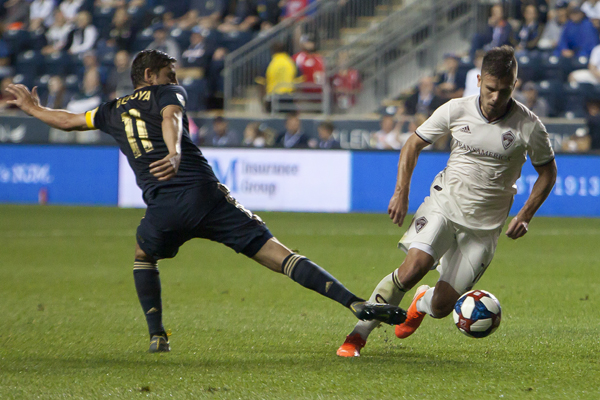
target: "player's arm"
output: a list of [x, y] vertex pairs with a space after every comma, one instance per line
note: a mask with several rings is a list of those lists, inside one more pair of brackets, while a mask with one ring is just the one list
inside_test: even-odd
[[170, 153], [164, 158], [149, 165], [150, 171], [159, 181], [165, 181], [174, 177], [177, 173], [181, 158], [181, 141], [183, 130], [183, 111], [181, 107], [177, 105], [168, 105], [163, 109], [162, 114], [163, 119], [162, 126], [163, 139]]
[[551, 192], [556, 180], [557, 174], [557, 168], [555, 160], [552, 161], [542, 166], [534, 167], [539, 175], [526, 202], [517, 215], [512, 219], [506, 232], [507, 236], [512, 239], [516, 239], [521, 237], [527, 233], [528, 228], [528, 224], [536, 212], [546, 199]]
[[13, 104], [17, 106], [26, 113], [38, 119], [54, 128], [60, 129], [65, 131], [80, 130], [80, 131], [94, 129], [93, 124], [89, 124], [86, 120], [86, 113], [77, 114], [64, 110], [55, 110], [41, 106], [36, 86], [30, 92], [27, 87], [21, 84], [11, 84], [5, 89], [17, 99], [8, 101], [9, 104]]
[[402, 148], [399, 160], [397, 181], [396, 186], [388, 207], [388, 213], [395, 224], [402, 227], [408, 208], [408, 199], [411, 179], [421, 150], [430, 144], [415, 133], [410, 137]]

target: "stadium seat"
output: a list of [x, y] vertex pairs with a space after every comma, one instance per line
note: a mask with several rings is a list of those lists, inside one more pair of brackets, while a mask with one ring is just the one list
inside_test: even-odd
[[71, 74], [66, 77], [64, 81], [65, 83], [65, 87], [68, 91], [76, 93], [79, 92], [80, 82], [80, 80], [77, 75], [73, 74]]
[[37, 51], [31, 50], [27, 50], [17, 56], [15, 68], [18, 73], [26, 76], [28, 80], [32, 80], [39, 75], [42, 69], [43, 65], [43, 56]]
[[51, 75], [45, 74], [35, 79], [34, 80], [32, 84], [33, 86], [37, 86], [37, 90], [40, 97], [41, 98], [43, 98], [48, 92], [48, 85]]
[[152, 28], [145, 28], [142, 32], [138, 34], [133, 44], [132, 49], [132, 53], [136, 53], [147, 48], [150, 43], [154, 40], [153, 35], [154, 32]]
[[16, 84], [22, 84], [30, 88], [33, 86], [33, 82], [34, 82], [33, 78], [22, 74], [18, 74], [13, 77], [13, 83]]
[[565, 71], [567, 75], [576, 70], [584, 69], [588, 69], [588, 63], [589, 61], [587, 57], [582, 56], [580, 57], [574, 57], [565, 60]]
[[44, 66], [42, 73], [53, 75], [64, 75], [68, 72], [71, 59], [70, 56], [65, 53], [60, 52], [56, 52], [51, 54], [44, 57], [43, 67]]
[[205, 110], [207, 105], [207, 99], [208, 87], [207, 83], [205, 79], [198, 79], [186, 78], [181, 81], [181, 86], [185, 88], [188, 95], [188, 103], [186, 107], [187, 111], [198, 111]]
[[457, 72], [457, 76], [466, 76], [469, 70], [470, 70], [475, 67], [474, 66], [473, 62], [471, 61], [470, 57], [462, 57], [459, 62], [459, 64]]
[[539, 79], [549, 81], [555, 80], [564, 81], [566, 77], [565, 70], [567, 70], [564, 65], [566, 64], [564, 60], [566, 59], [552, 55], [551, 56], [542, 58], [540, 61], [540, 76], [538, 76]]
[[543, 77], [541, 69], [541, 64], [540, 59], [538, 55], [532, 52], [527, 55], [523, 55], [518, 58], [518, 74], [519, 78], [524, 82], [532, 81], [536, 81]]
[[552, 117], [558, 116], [562, 110], [562, 104], [561, 99], [563, 82], [559, 80], [546, 80], [540, 82], [537, 86], [538, 94], [540, 97], [544, 97], [547, 101], [549, 106], [549, 116]]
[[28, 32], [28, 36], [26, 41], [26, 45], [27, 49], [37, 50], [41, 50], [47, 43], [44, 30], [43, 29], [39, 29], [35, 31]]
[[16, 54], [20, 53], [23, 49], [24, 45], [28, 38], [28, 34], [27, 31], [21, 30], [8, 30], [3, 34], [2, 39], [6, 42], [9, 47], [12, 54]]
[[223, 35], [220, 41], [220, 45], [227, 48], [230, 52], [234, 51], [250, 41], [253, 37], [253, 34], [250, 32], [241, 32], [233, 31], [235, 32], [230, 32]]
[[594, 89], [593, 85], [588, 83], [583, 83], [569, 82], [571, 83], [564, 83], [562, 96], [560, 97], [562, 102], [562, 111], [566, 114], [571, 115], [576, 118], [585, 117], [585, 109], [587, 100], [593, 95]]
[[171, 30], [170, 35], [174, 40], [176, 40], [181, 50], [188, 48], [190, 44], [190, 41], [191, 31], [183, 30], [179, 28], [174, 28], [176, 29]]
[[109, 33], [112, 19], [114, 15], [115, 9], [110, 7], [95, 7], [93, 15], [93, 23], [98, 30], [99, 37], [107, 37]]

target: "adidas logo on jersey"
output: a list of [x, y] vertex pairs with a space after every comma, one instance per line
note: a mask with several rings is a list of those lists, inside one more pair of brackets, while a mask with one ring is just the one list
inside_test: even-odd
[[468, 125], [465, 126], [459, 129], [460, 132], [464, 132], [465, 133], [471, 134], [471, 133], [470, 129]]

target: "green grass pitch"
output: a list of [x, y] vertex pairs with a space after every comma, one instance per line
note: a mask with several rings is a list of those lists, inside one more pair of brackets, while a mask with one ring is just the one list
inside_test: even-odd
[[[396, 339], [390, 326], [375, 331], [359, 359], [340, 359], [334, 353], [354, 324], [353, 315], [341, 306], [295, 284], [283, 275], [275, 274], [221, 245], [197, 239], [184, 245], [176, 259], [160, 261], [166, 327], [173, 331], [171, 354], [148, 354], [146, 325], [136, 296], [132, 276], [134, 232], [144, 211], [102, 208], [6, 206], [0, 206], [0, 399], [135, 399], [139, 398], [176, 399], [600, 399], [600, 220], [535, 218], [527, 236], [515, 242], [502, 236], [493, 263], [476, 287], [495, 293], [504, 309], [500, 330], [484, 340], [470, 339], [458, 332], [451, 319], [435, 320], [428, 317], [415, 335], [403, 341]], [[395, 246], [403, 231], [382, 214], [310, 214], [260, 213], [273, 232], [283, 242], [326, 268], [358, 295], [368, 296], [381, 278], [398, 266], [405, 256]], [[438, 279], [434, 271], [424, 279], [430, 285]], [[401, 303], [406, 309], [412, 297], [411, 292]]]

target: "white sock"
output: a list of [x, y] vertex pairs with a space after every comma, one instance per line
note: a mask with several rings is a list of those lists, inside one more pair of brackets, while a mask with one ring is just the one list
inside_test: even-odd
[[417, 311], [422, 312], [424, 312], [432, 316], [431, 303], [432, 298], [434, 293], [435, 287], [431, 287], [433, 288], [428, 289], [422, 297], [418, 300], [416, 305]]
[[[399, 289], [398, 285], [394, 283], [396, 270], [384, 278], [383, 278], [377, 286], [369, 299], [370, 302], [385, 303], [397, 306], [400, 302], [406, 292]], [[350, 335], [358, 333], [363, 340], [367, 340], [368, 336], [374, 329], [380, 325], [380, 321], [359, 321]]]

